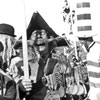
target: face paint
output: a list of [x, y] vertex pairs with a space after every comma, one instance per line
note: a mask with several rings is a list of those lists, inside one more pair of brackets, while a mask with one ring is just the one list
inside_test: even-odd
[[34, 45], [36, 45], [39, 51], [44, 51], [47, 47], [48, 43], [47, 42], [48, 39], [47, 34], [45, 30], [37, 30], [33, 32], [31, 37], [31, 41], [32, 39], [34, 41]]

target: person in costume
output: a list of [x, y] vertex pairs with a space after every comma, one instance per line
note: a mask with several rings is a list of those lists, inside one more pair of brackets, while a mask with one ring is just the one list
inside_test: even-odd
[[85, 35], [82, 37], [86, 40], [86, 44], [87, 52], [88, 52], [87, 55], [87, 67], [88, 71], [89, 81], [90, 89], [88, 95], [90, 100], [99, 100], [100, 98], [99, 93], [100, 95], [100, 88], [99, 90], [100, 86], [100, 80], [99, 82], [100, 74], [99, 76], [100, 72], [99, 69], [100, 63], [99, 65], [100, 61], [100, 50], [99, 52], [100, 46], [100, 42], [98, 41], [97, 40], [97, 36], [99, 39], [99, 35], [95, 34], [87, 34], [89, 35]]
[[3, 45], [4, 46], [3, 55], [2, 54], [3, 58], [3, 62], [8, 64], [7, 65], [8, 67], [10, 63], [10, 59], [13, 53], [13, 48], [12, 50], [13, 46], [13, 43], [14, 45], [16, 35], [13, 33], [15, 32], [14, 27], [8, 24], [3, 23], [1, 24], [0, 25], [0, 41]]
[[[64, 48], [68, 48], [66, 49], [70, 48], [68, 44], [68, 41], [65, 41], [65, 39], [61, 37], [58, 37], [53, 39], [52, 38], [51, 42], [48, 40], [46, 43], [47, 44], [48, 42], [49, 45], [46, 45], [49, 47], [50, 45], [50, 43], [54, 44], [52, 47], [53, 47], [51, 50], [51, 52], [46, 53], [49, 54], [46, 64], [45, 68], [44, 69], [44, 76], [46, 79], [47, 83], [45, 85], [47, 88], [47, 90], [45, 98], [46, 100], [50, 98], [54, 99], [55, 98], [62, 99], [62, 100], [66, 98], [62, 98], [65, 96], [66, 88], [65, 81], [65, 77], [63, 77], [66, 73], [67, 67], [70, 71], [70, 66], [68, 61], [67, 63], [68, 59], [66, 59], [66, 54], [64, 54]], [[44, 47], [45, 44], [44, 40], [46, 39], [42, 40], [41, 38], [42, 38], [41, 34], [45, 35], [45, 31], [46, 30], [42, 30], [44, 33], [43, 32], [42, 34], [40, 30], [37, 30], [32, 33], [33, 37], [33, 38], [31, 37], [31, 38], [34, 42], [34, 45], [36, 45], [40, 53], [40, 54], [42, 58], [43, 53], [41, 48], [40, 50], [39, 47]], [[67, 99], [68, 97], [70, 95], [67, 95]], [[38, 38], [34, 38], [34, 37], [36, 37]], [[69, 71], [68, 71], [69, 73], [71, 72]], [[48, 51], [47, 48], [46, 50]], [[69, 98], [71, 99], [70, 96]], [[59, 70], [60, 69], [62, 70]], [[53, 95], [50, 95], [51, 94]]]
[[0, 95], [0, 100], [15, 100], [16, 94], [16, 85], [15, 81], [13, 81], [11, 77], [7, 75], [6, 70], [9, 66], [10, 62], [10, 59], [13, 53], [13, 52], [12, 48], [15, 40], [16, 35], [14, 33], [15, 30], [13, 26], [9, 24], [4, 23], [0, 24], [0, 45], [1, 43], [0, 48], [1, 52], [0, 50], [0, 56], [1, 60], [0, 61], [1, 61], [0, 68], [0, 72], [3, 78], [1, 81], [2, 83], [3, 81], [3, 87], [5, 83], [6, 85], [6, 91], [3, 91], [2, 95]]
[[[20, 76], [22, 76], [25, 74], [19, 74], [18, 67], [19, 69], [18, 65], [21, 66], [22, 66], [25, 67], [22, 65], [20, 65], [20, 60], [21, 58], [22, 61], [22, 57], [21, 56], [20, 59], [19, 60], [19, 54], [14, 58], [12, 58], [11, 63], [11, 64], [10, 68], [13, 69], [14, 67], [14, 71], [12, 71], [16, 73], [11, 75], [15, 76], [13, 77], [16, 82], [19, 83], [19, 98], [21, 99], [26, 98], [26, 100], [43, 100], [46, 95], [47, 91], [47, 87], [45, 86], [46, 82], [46, 78], [44, 76], [44, 68], [46, 64], [46, 62], [49, 56], [50, 56], [50, 52], [49, 50], [51, 49], [48, 49], [48, 39], [47, 32], [44, 30], [38, 30], [38, 31], [36, 30], [32, 35], [31, 39], [32, 38], [29, 43], [32, 46], [30, 47], [35, 47], [37, 52], [39, 53], [36, 55], [40, 55], [39, 59], [37, 60], [37, 75], [35, 76], [36, 78], [36, 80], [33, 79], [35, 78], [31, 76], [35, 74], [33, 73], [36, 73], [36, 71], [34, 71], [34, 66], [36, 69], [36, 65], [35, 67], [34, 62], [35, 64], [34, 59], [34, 58], [32, 58], [33, 60], [29, 60], [28, 63], [29, 61], [30, 76], [32, 77], [28, 80], [30, 81], [26, 81], [22, 79], [24, 78]], [[19, 52], [22, 56], [22, 47], [19, 45], [17, 44], [23, 44], [21, 43], [16, 42], [14, 48], [17, 53]], [[28, 96], [27, 94], [27, 90], [28, 91], [30, 92]], [[33, 51], [29, 54], [32, 55], [31, 53], [35, 51]], [[17, 66], [16, 68], [16, 64], [17, 62]], [[54, 46], [51, 46], [51, 43], [50, 46], [52, 47]], [[24, 69], [22, 67], [20, 68]], [[15, 58], [17, 57], [18, 59]], [[29, 48], [28, 49], [29, 51]]]
[[[38, 49], [40, 53], [40, 57], [45, 58], [45, 56], [43, 56], [46, 52], [47, 51], [48, 57], [46, 59], [46, 64], [43, 70], [44, 74], [43, 77], [46, 78], [46, 82], [45, 86], [47, 87], [47, 91], [46, 94], [45, 99], [48, 99], [53, 96], [53, 98], [57, 98], [62, 99], [62, 100], [66, 98], [70, 98], [71, 100], [71, 98], [67, 92], [68, 95], [65, 97], [64, 97], [66, 93], [66, 89], [68, 87], [64, 84], [66, 83], [65, 80], [66, 77], [62, 77], [65, 75], [69, 73], [70, 73], [71, 67], [70, 69], [70, 65], [68, 59], [70, 58], [66, 58], [66, 53], [64, 53], [64, 49], [67, 48], [69, 51], [70, 45], [69, 46], [68, 41], [65, 41], [65, 39], [61, 37], [58, 37], [53, 39], [53, 38], [50, 40], [46, 40], [46, 42], [44, 42], [45, 40], [46, 39], [42, 40], [42, 35], [45, 36], [45, 30], [42, 30], [42, 33], [41, 30], [35, 30], [32, 34], [31, 40], [34, 41], [34, 44]], [[44, 52], [42, 51], [44, 47], [45, 44], [48, 47], [53, 47], [51, 50], [51, 48], [49, 49], [46, 48], [46, 51]], [[81, 95], [82, 94], [78, 94], [77, 98], [78, 97], [79, 99], [79, 95]], [[69, 69], [69, 70], [67, 73], [66, 70], [67, 70]], [[52, 96], [49, 95], [52, 94]], [[42, 46], [42, 50], [41, 48]], [[79, 93], [79, 91], [77, 92]], [[56, 93], [56, 97], [55, 95]], [[52, 46], [51, 45], [52, 43]], [[59, 70], [60, 69], [62, 70]]]

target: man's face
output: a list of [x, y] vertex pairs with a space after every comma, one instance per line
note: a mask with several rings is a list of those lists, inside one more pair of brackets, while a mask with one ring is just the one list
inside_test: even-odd
[[48, 45], [47, 41], [48, 39], [47, 34], [45, 30], [37, 30], [33, 32], [31, 38], [31, 40], [33, 40], [35, 45], [38, 47], [39, 51], [45, 51], [43, 50], [47, 49], [47, 45]]

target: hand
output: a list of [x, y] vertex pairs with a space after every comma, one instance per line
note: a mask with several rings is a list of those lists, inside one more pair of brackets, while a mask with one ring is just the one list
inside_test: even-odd
[[32, 82], [29, 78], [28, 80], [23, 79], [22, 82], [23, 85], [26, 91], [31, 91], [32, 87]]

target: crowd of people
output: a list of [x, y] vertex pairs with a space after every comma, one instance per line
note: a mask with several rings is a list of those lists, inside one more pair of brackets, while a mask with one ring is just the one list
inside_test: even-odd
[[[24, 69], [25, 67], [23, 61], [23, 45], [22, 47], [23, 42], [21, 38], [17, 39], [16, 40], [16, 35], [14, 35], [14, 27], [8, 24], [0, 24], [0, 48], [2, 47], [0, 54], [1, 63], [0, 66], [0, 73], [2, 78], [4, 79], [1, 78], [1, 82], [5, 83], [6, 85], [6, 91], [1, 95], [0, 96], [0, 100], [25, 100], [23, 99], [30, 100], [99, 100], [100, 96], [99, 97], [100, 92], [98, 89], [100, 85], [99, 84], [100, 82], [95, 84], [95, 80], [91, 80], [91, 77], [98, 78], [100, 78], [100, 72], [96, 70], [100, 65], [99, 63], [100, 59], [100, 54], [99, 49], [94, 51], [95, 50], [91, 50], [96, 47], [100, 47], [98, 43], [93, 40], [93, 36], [87, 36], [77, 37], [79, 41], [74, 41], [71, 42], [67, 37], [61, 36], [54, 37], [53, 35], [48, 36], [48, 34], [47, 30], [43, 29], [36, 30], [32, 32], [30, 37], [27, 41], [28, 60], [29, 74], [29, 79], [25, 81], [24, 74]], [[93, 94], [90, 93], [94, 91], [95, 93]], [[96, 71], [98, 72], [97, 74]], [[92, 87], [94, 86], [95, 88]]]

